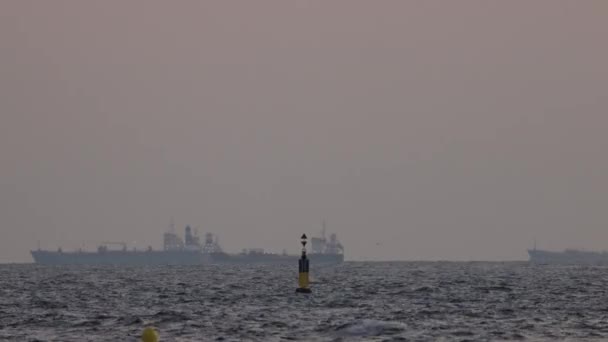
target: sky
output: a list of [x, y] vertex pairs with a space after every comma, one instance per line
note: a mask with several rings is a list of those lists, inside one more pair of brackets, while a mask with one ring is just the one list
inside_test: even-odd
[[93, 249], [103, 241], [127, 241], [131, 246], [160, 248], [171, 217], [181, 232], [185, 224], [219, 235], [221, 245], [230, 252], [255, 247], [298, 253], [300, 234], [318, 235], [325, 219], [328, 231], [339, 234], [347, 260], [525, 260], [535, 238], [540, 249], [608, 249], [608, 12], [605, 0], [427, 1], [67, 1], [4, 0], [0, 2], [0, 262], [32, 262], [29, 251], [36, 248]]

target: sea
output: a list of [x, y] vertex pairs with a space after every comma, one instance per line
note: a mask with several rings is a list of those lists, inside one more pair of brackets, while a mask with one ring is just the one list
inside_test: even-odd
[[244, 265], [159, 266], [155, 267], [80, 266], [43, 266], [31, 264], [0, 265], [0, 341], [139, 341], [142, 330], [149, 325], [156, 328], [162, 341], [520, 341], [608, 341], [608, 267], [531, 265], [524, 262], [487, 263], [483, 262], [347, 262], [336, 266], [311, 265], [311, 294], [296, 294], [298, 266]]

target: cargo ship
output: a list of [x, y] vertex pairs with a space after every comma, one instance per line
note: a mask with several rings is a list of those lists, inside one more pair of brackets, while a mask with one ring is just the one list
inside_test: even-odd
[[[104, 243], [97, 247], [97, 251], [85, 251], [81, 249], [76, 251], [50, 250], [32, 250], [31, 254], [36, 264], [53, 265], [79, 264], [86, 265], [184, 265], [217, 264], [296, 264], [300, 255], [288, 255], [283, 249], [283, 253], [268, 253], [260, 248], [245, 249], [240, 253], [231, 254], [223, 251], [216, 237], [211, 233], [206, 233], [202, 243], [197, 233], [189, 226], [185, 227], [184, 240], [176, 232], [172, 224], [163, 237], [163, 250], [154, 250], [151, 246], [144, 250], [128, 249], [126, 243]], [[325, 228], [322, 229], [322, 236], [311, 238], [311, 250], [308, 256], [312, 263], [335, 264], [344, 262], [344, 248], [337, 238], [336, 234], [331, 234], [328, 240], [325, 236]], [[121, 248], [110, 248], [115, 245]]]
[[571, 249], [567, 249], [563, 251], [554, 251], [540, 250], [535, 248], [528, 250], [529, 262], [536, 264], [551, 264], [574, 265], [608, 265], [608, 252], [587, 251]]

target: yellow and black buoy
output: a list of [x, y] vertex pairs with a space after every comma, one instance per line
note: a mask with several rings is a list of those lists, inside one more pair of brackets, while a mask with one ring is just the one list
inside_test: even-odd
[[307, 238], [304, 233], [301, 238], [301, 242], [303, 247], [302, 252], [301, 258], [299, 260], [299, 286], [296, 290], [296, 293], [311, 293], [309, 286], [309, 260], [306, 255], [306, 250]]

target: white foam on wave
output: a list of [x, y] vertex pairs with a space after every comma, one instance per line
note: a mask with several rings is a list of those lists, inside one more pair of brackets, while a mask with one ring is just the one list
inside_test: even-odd
[[341, 335], [352, 336], [370, 336], [389, 335], [398, 333], [404, 331], [406, 327], [404, 323], [392, 321], [387, 321], [368, 319], [364, 319], [362, 320], [357, 320], [342, 327], [339, 331]]

